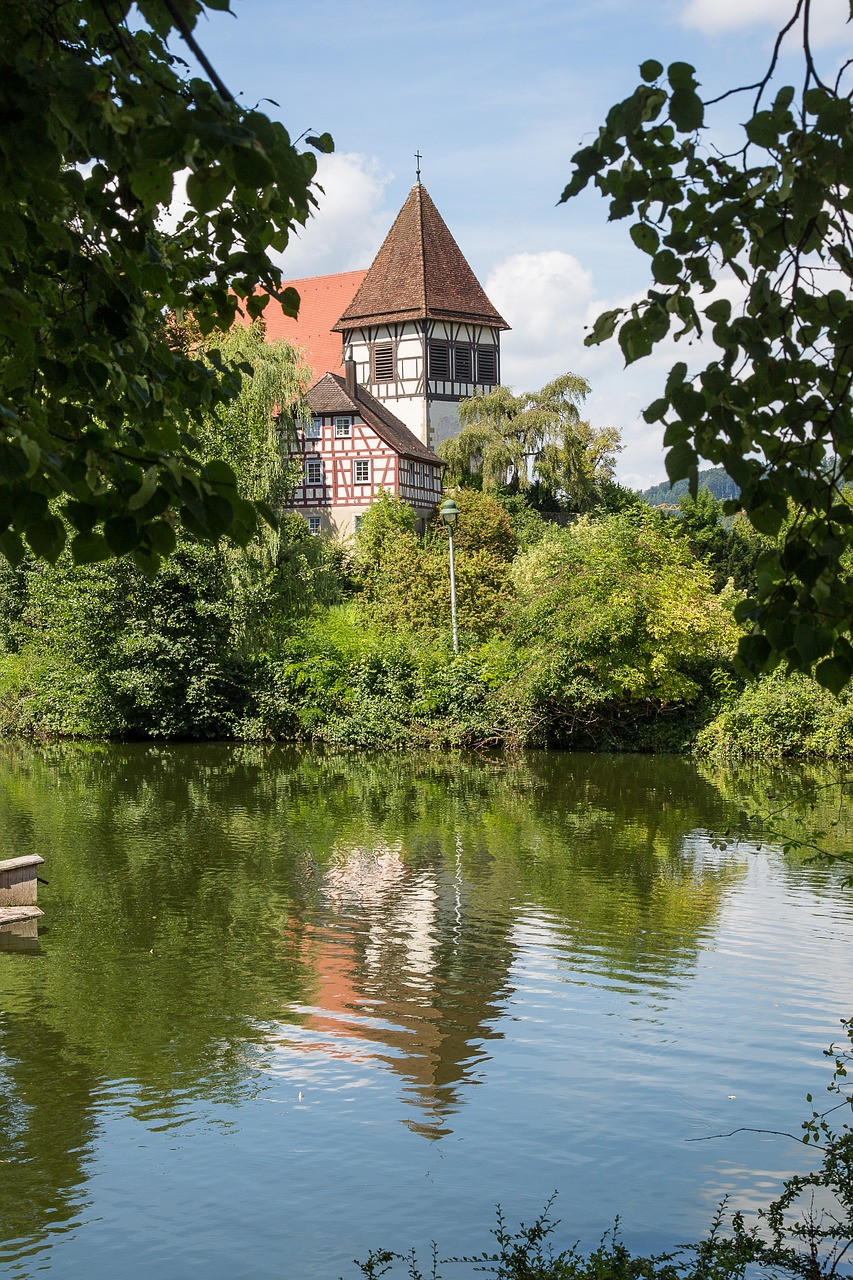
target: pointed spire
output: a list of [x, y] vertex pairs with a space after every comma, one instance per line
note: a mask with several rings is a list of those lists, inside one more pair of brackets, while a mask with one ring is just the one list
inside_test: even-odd
[[426, 318], [474, 322], [497, 329], [509, 327], [488, 299], [424, 186], [418, 181], [412, 189], [358, 291], [334, 328], [341, 331], [372, 324]]

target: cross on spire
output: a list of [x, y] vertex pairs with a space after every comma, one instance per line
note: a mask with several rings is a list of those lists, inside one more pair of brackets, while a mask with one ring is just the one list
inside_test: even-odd
[[418, 149], [415, 154], [416, 162], [416, 179], [418, 184], [420, 184], [421, 179], [420, 162], [423, 157]]

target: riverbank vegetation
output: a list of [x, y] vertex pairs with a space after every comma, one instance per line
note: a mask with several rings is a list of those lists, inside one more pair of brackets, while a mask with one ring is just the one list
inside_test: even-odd
[[[368, 511], [354, 540], [343, 546], [312, 537], [300, 516], [288, 515], [244, 549], [205, 546], [183, 533], [155, 579], [148, 579], [127, 557], [79, 567], [64, 555], [54, 566], [33, 559], [0, 571], [0, 730], [4, 735], [321, 741], [342, 746], [400, 748], [407, 745], [517, 748], [543, 745], [590, 750], [700, 750], [711, 755], [847, 757], [853, 752], [853, 713], [849, 704], [802, 676], [745, 683], [734, 665], [740, 628], [732, 610], [750, 589], [765, 543], [740, 517], [724, 519], [721, 504], [708, 494], [684, 500], [676, 513], [656, 511], [607, 478], [587, 512], [541, 510], [515, 485], [484, 493], [476, 475], [455, 491], [461, 513], [455, 541], [461, 653], [451, 651], [448, 538], [437, 520], [421, 537], [407, 505], [385, 494]], [[268, 421], [268, 393], [236, 410], [211, 433], [211, 449], [227, 447], [254, 500], [280, 505], [288, 481], [266, 425], [256, 452], [248, 441]]]
[[304, 519], [285, 510], [293, 479], [281, 440], [304, 407], [305, 377], [295, 352], [284, 343], [267, 344], [260, 324], [229, 334], [207, 358], [244, 368], [240, 395], [210, 413], [198, 429], [199, 460], [225, 459], [245, 500], [270, 517], [244, 547], [208, 541], [186, 527], [169, 526], [160, 572], [153, 576], [129, 554], [80, 565], [68, 549], [52, 564], [34, 556], [0, 567], [0, 732], [6, 736], [317, 741], [348, 747], [448, 746], [515, 749], [540, 745], [585, 750], [681, 751], [694, 748], [715, 756], [846, 758], [853, 753], [851, 704], [801, 676], [746, 683], [736, 667], [738, 604], [752, 594], [772, 543], [706, 491], [672, 509], [657, 510], [612, 480], [618, 433], [594, 430], [579, 418], [587, 383], [569, 374], [534, 394], [515, 396], [503, 388], [467, 402], [464, 432], [449, 446], [448, 466], [460, 515], [455, 537], [460, 654], [451, 645], [448, 538], [437, 516], [422, 535], [407, 504], [382, 493], [347, 544], [311, 537]]

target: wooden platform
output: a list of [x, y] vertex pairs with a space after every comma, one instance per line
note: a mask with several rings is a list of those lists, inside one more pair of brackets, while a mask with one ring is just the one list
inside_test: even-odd
[[36, 906], [16, 906], [6, 907], [0, 906], [0, 927], [22, 921], [34, 920], [44, 915], [43, 911]]

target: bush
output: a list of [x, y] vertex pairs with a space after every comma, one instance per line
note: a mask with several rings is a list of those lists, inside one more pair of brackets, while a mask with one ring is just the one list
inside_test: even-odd
[[731, 705], [719, 713], [698, 735], [695, 750], [702, 755], [741, 758], [757, 756], [770, 760], [796, 756], [838, 760], [853, 758], [853, 708], [849, 696], [838, 698], [809, 677], [803, 675], [776, 673], [747, 686]]

